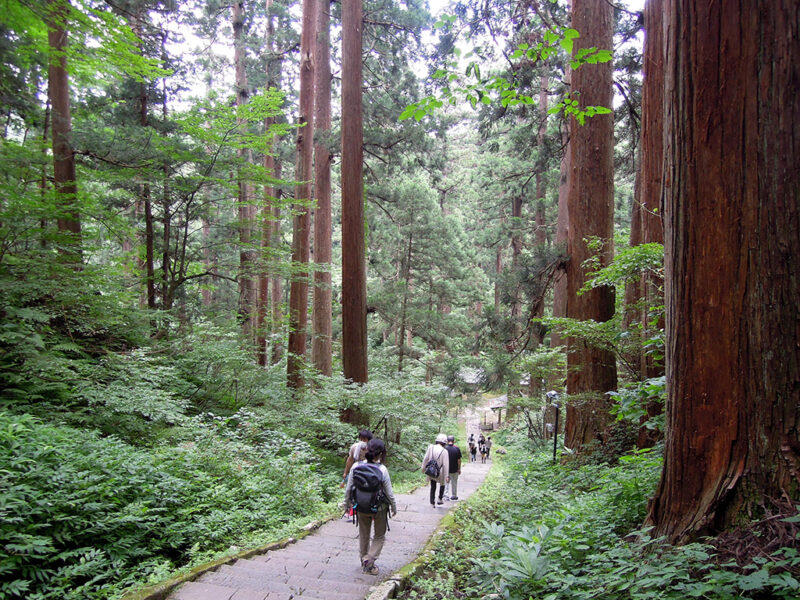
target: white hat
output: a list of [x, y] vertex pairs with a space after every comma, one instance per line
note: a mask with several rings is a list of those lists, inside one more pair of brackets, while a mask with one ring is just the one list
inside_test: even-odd
[[447, 438], [446, 434], [442, 433], [439, 433], [436, 438], [436, 443], [447, 443]]

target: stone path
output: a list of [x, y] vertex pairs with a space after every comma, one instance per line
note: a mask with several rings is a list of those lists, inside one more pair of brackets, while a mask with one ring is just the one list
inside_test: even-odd
[[[206, 573], [193, 582], [184, 583], [168, 600], [362, 600], [375, 585], [387, 579], [396, 571], [416, 558], [444, 515], [459, 502], [448, 501], [436, 509], [429, 505], [429, 488], [425, 486], [409, 494], [396, 494], [398, 510], [396, 517], [390, 520], [390, 527], [382, 553], [377, 562], [381, 572], [376, 576], [363, 574], [359, 562], [357, 529], [351, 521], [342, 519], [328, 522], [312, 534], [284, 548], [248, 559], [241, 559], [230, 565], [224, 565], [215, 571]], [[462, 463], [462, 473], [458, 483], [458, 493], [461, 500], [470, 496], [482, 483], [492, 463], [470, 463], [466, 452]], [[467, 434], [478, 431], [478, 414], [467, 414]]]

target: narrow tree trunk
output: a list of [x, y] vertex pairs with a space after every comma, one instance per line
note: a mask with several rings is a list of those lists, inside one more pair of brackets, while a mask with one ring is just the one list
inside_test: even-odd
[[666, 443], [662, 476], [647, 522], [655, 526], [653, 534], [679, 541], [717, 532], [781, 506], [794, 513], [800, 487], [800, 353], [800, 280], [795, 266], [800, 262], [800, 170], [796, 169], [800, 159], [800, 99], [792, 82], [800, 81], [800, 38], [797, 34], [800, 7], [795, 0], [776, 0], [754, 7], [740, 4], [668, 0], [664, 2], [666, 61], [665, 211], [667, 374], [668, 387]]
[[[272, 364], [279, 362], [283, 355], [282, 335], [283, 331], [283, 285], [281, 275], [276, 272], [270, 279], [270, 293], [272, 304], [272, 326], [273, 338], [271, 356]], [[281, 243], [281, 211], [278, 201], [272, 209], [273, 215], [271, 237], [272, 246], [277, 249]], [[279, 162], [275, 167], [275, 178], [280, 179], [281, 167]], [[277, 201], [282, 197], [282, 190], [278, 188], [275, 195]]]
[[363, 157], [362, 72], [362, 0], [352, 0], [342, 4], [342, 154], [342, 269], [343, 369], [345, 378], [358, 382], [367, 382], [366, 274], [363, 201], [363, 176], [362, 167]]
[[[642, 243], [664, 243], [664, 234], [662, 193], [664, 152], [663, 148], [664, 134], [664, 65], [663, 10], [661, 0], [650, 0], [643, 11], [646, 33], [644, 56], [645, 77], [643, 82], [642, 99], [641, 188], [640, 198]], [[663, 302], [661, 291], [664, 281], [651, 274], [643, 277], [642, 290], [644, 305], [642, 317], [643, 334], [646, 338], [653, 334], [648, 326], [650, 308]], [[664, 367], [647, 356], [643, 356], [643, 377], [657, 377], [664, 374]], [[663, 328], [662, 321], [655, 327]]]
[[[641, 154], [638, 183], [637, 207], [640, 215], [640, 243], [664, 242], [662, 217], [663, 213], [662, 196], [664, 145], [664, 69], [663, 8], [661, 0], [650, 0], [644, 7], [645, 40], [644, 47], [644, 77], [642, 91], [642, 111]], [[638, 318], [642, 325], [641, 335], [644, 342], [656, 333], [650, 325], [650, 308], [663, 302], [663, 281], [652, 274], [642, 275], [639, 285], [639, 295], [642, 304]], [[641, 357], [641, 378], [657, 377], [664, 374], [664, 365], [658, 363], [643, 349]], [[660, 439], [661, 433], [641, 426], [637, 443], [639, 447], [651, 447]], [[647, 418], [657, 416], [663, 409], [661, 403], [652, 402], [647, 404]], [[662, 329], [664, 325], [662, 318], [656, 325], [654, 329]]]
[[[512, 226], [511, 247], [512, 251], [511, 266], [511, 271], [515, 278], [516, 276], [523, 244], [521, 231], [522, 209], [523, 200], [521, 195], [517, 195], [512, 200]], [[519, 285], [515, 285], [512, 293], [511, 316], [513, 325], [512, 330], [512, 339], [509, 345], [509, 350], [514, 352], [514, 345], [520, 331], [520, 320], [522, 312], [522, 304], [521, 291]]]
[[[603, 287], [578, 295], [587, 278], [584, 262], [593, 255], [586, 242], [586, 238], [597, 237], [602, 240], [600, 266], [609, 265], [613, 257], [613, 114], [604, 114], [588, 119], [583, 127], [573, 122], [570, 142], [571, 160], [568, 187], [569, 234], [568, 245], [570, 259], [567, 269], [567, 316], [581, 320], [607, 321], [614, 316], [614, 288]], [[588, 346], [582, 339], [569, 338], [567, 390], [572, 399], [567, 406], [565, 445], [578, 451], [592, 440], [599, 439], [610, 417], [606, 392], [616, 389], [616, 361], [612, 352]], [[589, 0], [573, 0], [572, 26], [582, 33], [576, 41], [575, 50], [593, 46], [603, 49], [613, 49], [613, 8], [611, 4]], [[585, 65], [572, 73], [572, 92], [579, 93], [580, 107], [595, 105], [612, 107], [612, 63]]]
[[[556, 236], [555, 240], [557, 248], [566, 248], [568, 244], [569, 216], [567, 201], [568, 182], [570, 169], [569, 125], [565, 123], [565, 130], [562, 137], [562, 141], [564, 145], [564, 154], [561, 160], [560, 170], [556, 230]], [[554, 279], [553, 307], [552, 311], [553, 317], [563, 317], [567, 315], [566, 309], [567, 303], [567, 278], [565, 270], [559, 270]], [[565, 345], [566, 341], [562, 337], [558, 328], [554, 328], [551, 332], [550, 346], [553, 347]]]
[[307, 270], [310, 256], [310, 211], [313, 146], [313, 107], [314, 61], [313, 52], [314, 40], [316, 0], [303, 0], [303, 19], [301, 39], [299, 121], [300, 126], [297, 136], [297, 157], [295, 179], [299, 182], [295, 191], [295, 214], [293, 225], [292, 263], [301, 270], [293, 276], [290, 289], [289, 342], [288, 346], [287, 381], [290, 388], [302, 389], [305, 383], [301, 371], [305, 363], [307, 334], [308, 274]]
[[[239, 301], [238, 310], [243, 330], [243, 335], [248, 345], [253, 343], [255, 334], [256, 284], [254, 273], [254, 255], [251, 247], [254, 216], [254, 208], [251, 204], [251, 191], [249, 182], [245, 180], [241, 168], [237, 176], [238, 190], [237, 205], [240, 249], [239, 254], [240, 259], [238, 279], [239, 283]], [[245, 52], [243, 36], [244, 23], [243, 0], [235, 0], [232, 5], [232, 26], [233, 30], [236, 101], [237, 109], [241, 109], [248, 102], [249, 92], [245, 64]], [[251, 162], [250, 150], [242, 147], [237, 152], [241, 163]], [[237, 116], [237, 126], [242, 134], [247, 123], [241, 116]]]
[[64, 257], [78, 265], [82, 262], [81, 226], [80, 217], [77, 207], [77, 189], [75, 159], [71, 141], [72, 131], [68, 75], [66, 56], [68, 37], [66, 26], [69, 10], [69, 0], [48, 0], [48, 41], [51, 52], [48, 74], [48, 92], [52, 109], [52, 145], [54, 172], [54, 186], [59, 207], [59, 215], [57, 219], [58, 230], [66, 236], [66, 242], [61, 250]]
[[315, 196], [317, 201], [315, 214], [314, 233], [315, 262], [324, 268], [314, 272], [312, 360], [316, 369], [325, 376], [332, 376], [332, 334], [331, 243], [331, 192], [330, 171], [331, 155], [327, 146], [327, 137], [330, 133], [331, 125], [331, 112], [330, 25], [330, 0], [318, 0], [317, 15], [315, 109], [315, 125], [318, 132], [325, 138], [322, 142], [315, 144]]
[[407, 315], [408, 299], [410, 294], [411, 278], [411, 262], [413, 242], [413, 236], [411, 233], [409, 236], [406, 254], [403, 260], [402, 267], [404, 286], [404, 291], [401, 309], [401, 318], [398, 339], [398, 372], [403, 371], [403, 364], [406, 345], [410, 346], [411, 342], [406, 340], [407, 330]]
[[[282, 350], [280, 336], [276, 335], [281, 325], [282, 284], [280, 276], [273, 267], [276, 259], [275, 252], [280, 244], [280, 208], [277, 200], [281, 190], [276, 185], [265, 185], [262, 213], [262, 236], [261, 240], [262, 256], [259, 278], [259, 293], [257, 323], [258, 336], [257, 343], [259, 365], [266, 366], [271, 362], [279, 362]], [[276, 88], [280, 85], [282, 64], [280, 55], [276, 56], [274, 50], [275, 31], [273, 9], [273, 0], [266, 0], [267, 29], [266, 40], [266, 89]], [[263, 165], [267, 175], [277, 180], [280, 176], [281, 166], [274, 158], [274, 139], [264, 157]], [[269, 134], [270, 129], [276, 122], [275, 117], [267, 117], [264, 122], [265, 133]], [[271, 323], [267, 319], [271, 308]], [[272, 342], [268, 341], [271, 334]]]

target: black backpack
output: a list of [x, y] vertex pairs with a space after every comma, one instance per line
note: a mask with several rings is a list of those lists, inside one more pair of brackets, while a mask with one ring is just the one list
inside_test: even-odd
[[[426, 463], [424, 473], [433, 479], [438, 479], [440, 472], [440, 466], [438, 462], [438, 457], [433, 457]], [[441, 453], [438, 455], [441, 456]]]
[[352, 506], [357, 512], [366, 513], [376, 513], [380, 507], [385, 501], [383, 491], [383, 476], [379, 465], [375, 463], [359, 463], [353, 469], [353, 486], [351, 494], [351, 502]]

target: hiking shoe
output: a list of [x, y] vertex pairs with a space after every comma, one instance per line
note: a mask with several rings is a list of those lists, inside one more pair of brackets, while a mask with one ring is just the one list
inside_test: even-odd
[[444, 504], [443, 503], [443, 499], [439, 498], [441, 499], [438, 499], [437, 503], [440, 505]]
[[372, 564], [364, 571], [366, 574], [373, 575], [378, 575], [379, 571], [379, 567], [374, 564]]
[[450, 500], [457, 500], [460, 499], [456, 496], [452, 496], [451, 495]]

